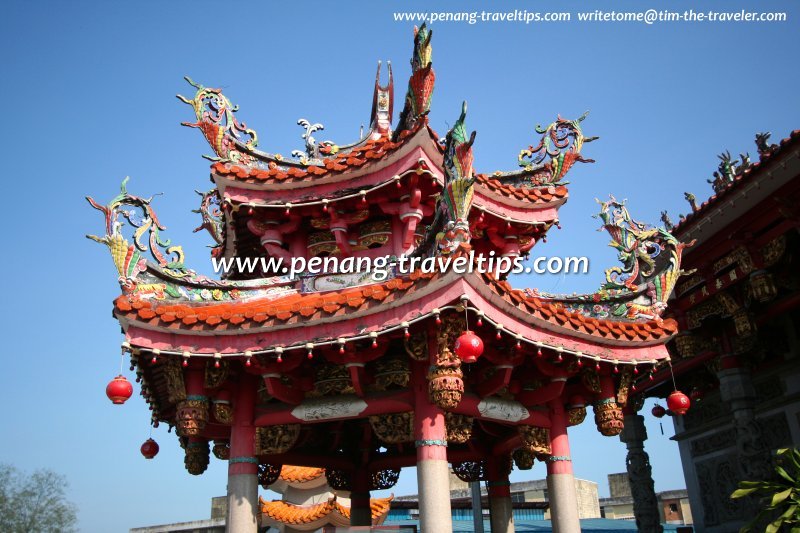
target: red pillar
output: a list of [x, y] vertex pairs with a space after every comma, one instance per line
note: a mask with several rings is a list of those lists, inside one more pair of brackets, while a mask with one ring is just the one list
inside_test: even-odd
[[[449, 471], [447, 456], [446, 428], [443, 411], [429, 401], [427, 376], [428, 362], [413, 361], [412, 374], [415, 407], [414, 430], [417, 455], [417, 471], [419, 498], [420, 524], [421, 531], [430, 532], [445, 532], [452, 531], [452, 518], [450, 506]], [[429, 352], [433, 357], [438, 351], [435, 334], [429, 336]]]
[[580, 531], [577, 497], [570, 453], [569, 441], [567, 433], [567, 419], [562, 398], [549, 402], [551, 414], [550, 441], [551, 447], [551, 456], [548, 460], [547, 469], [547, 481], [551, 518], [554, 533], [575, 533]]
[[491, 531], [493, 533], [514, 533], [513, 508], [511, 498], [509, 477], [507, 472], [504, 467], [500, 464], [506, 458], [488, 458], [487, 463], [488, 499], [489, 500]]
[[233, 425], [231, 429], [230, 454], [228, 473], [228, 510], [226, 531], [230, 533], [257, 533], [258, 491], [257, 471], [258, 459], [254, 456], [255, 440], [254, 410], [256, 399], [256, 378], [248, 374], [242, 374], [235, 396]]
[[355, 471], [352, 478], [351, 505], [351, 515], [350, 520], [351, 526], [372, 526], [372, 516], [370, 504], [370, 480], [369, 471], [363, 466]]

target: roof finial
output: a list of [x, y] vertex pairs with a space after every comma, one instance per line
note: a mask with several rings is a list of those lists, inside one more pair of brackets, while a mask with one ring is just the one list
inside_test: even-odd
[[395, 138], [400, 132], [411, 130], [417, 126], [420, 119], [429, 113], [432, 94], [434, 88], [435, 74], [432, 68], [431, 56], [432, 56], [430, 41], [433, 33], [424, 24], [419, 28], [415, 28], [414, 47], [411, 61], [412, 71], [405, 99], [404, 107], [400, 115], [398, 126], [395, 132]]
[[394, 92], [391, 62], [387, 62], [389, 75], [388, 83], [384, 87], [380, 83], [380, 78], [382, 62], [378, 60], [378, 63], [374, 87], [372, 108], [370, 120], [371, 137], [375, 139], [391, 134], [391, 125], [393, 117], [393, 108]]

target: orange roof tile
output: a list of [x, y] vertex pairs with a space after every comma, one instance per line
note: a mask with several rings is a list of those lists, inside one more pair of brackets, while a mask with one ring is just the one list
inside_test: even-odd
[[[215, 304], [195, 305], [184, 303], [172, 304], [151, 299], [145, 300], [133, 294], [119, 296], [114, 302], [118, 314], [130, 316], [149, 324], [175, 328], [200, 329], [223, 329], [233, 325], [239, 328], [250, 326], [259, 327], [271, 326], [298, 317], [309, 321], [377, 305], [418, 288], [418, 284], [430, 281], [441, 274], [416, 271], [404, 278], [396, 278], [380, 283], [325, 293], [293, 294], [273, 300], [256, 299], [248, 301], [220, 302]], [[566, 309], [562, 303], [531, 295], [513, 287], [506, 281], [499, 281], [490, 273], [484, 273], [481, 278], [493, 291], [511, 304], [538, 318], [569, 330], [593, 335], [612, 340], [647, 341], [669, 337], [677, 332], [677, 323], [671, 319], [639, 322], [597, 319]]]
[[547, 203], [567, 197], [568, 194], [567, 187], [562, 185], [554, 185], [527, 187], [517, 187], [513, 185], [503, 183], [494, 176], [483, 174], [476, 174], [476, 181], [492, 191], [507, 197], [539, 203]]
[[116, 311], [121, 314], [134, 316], [142, 321], [158, 324], [167, 325], [174, 322], [179, 327], [178, 322], [190, 327], [207, 325], [213, 328], [230, 323], [240, 326], [246, 323], [260, 327], [271, 325], [277, 321], [284, 322], [297, 315], [310, 319], [333, 315], [347, 309], [353, 310], [380, 303], [386, 299], [393, 293], [406, 291], [414, 287], [415, 282], [435, 278], [438, 274], [417, 272], [412, 273], [406, 278], [395, 278], [381, 283], [326, 293], [294, 294], [274, 300], [259, 300], [228, 302], [204, 305], [175, 304], [163, 303], [153, 300], [145, 300], [133, 294], [120, 296], [114, 301]]
[[310, 481], [318, 478], [326, 473], [324, 468], [305, 467], [292, 465], [283, 465], [279, 478], [287, 482], [298, 482], [300, 483]]
[[[293, 504], [280, 500], [266, 501], [259, 497], [261, 513], [275, 521], [290, 525], [305, 524], [319, 520], [334, 512], [338, 513], [345, 518], [350, 519], [350, 508], [342, 505], [332, 498], [325, 502], [313, 505], [303, 506]], [[377, 521], [388, 513], [393, 496], [386, 498], [371, 498], [370, 503], [373, 521]]]
[[372, 161], [383, 158], [404, 144], [405, 140], [415, 133], [419, 128], [415, 130], [402, 132], [397, 142], [393, 142], [390, 137], [384, 136], [376, 140], [370, 139], [352, 149], [334, 154], [324, 158], [320, 165], [312, 165], [305, 167], [290, 167], [283, 169], [272, 162], [269, 170], [228, 162], [215, 162], [211, 167], [215, 173], [239, 181], [250, 183], [260, 183], [285, 182], [295, 180], [304, 180], [331, 173], [343, 172], [351, 168], [360, 167]]
[[674, 319], [652, 320], [644, 322], [632, 322], [617, 320], [604, 320], [586, 316], [580, 313], [569, 311], [559, 302], [555, 302], [535, 296], [527, 295], [524, 291], [514, 288], [506, 281], [497, 281], [491, 273], [484, 273], [484, 278], [493, 291], [515, 306], [523, 308], [532, 315], [564, 328], [586, 333], [614, 340], [645, 341], [669, 337], [677, 333], [678, 327], [677, 323]]

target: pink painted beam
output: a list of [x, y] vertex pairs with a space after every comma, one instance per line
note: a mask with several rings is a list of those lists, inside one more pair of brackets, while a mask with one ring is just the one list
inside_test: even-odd
[[549, 383], [533, 391], [524, 391], [519, 393], [515, 396], [516, 400], [526, 406], [543, 405], [550, 401], [559, 397], [563, 391], [566, 383], [567, 377], [557, 377], [552, 379]]
[[364, 386], [366, 383], [367, 378], [364, 365], [360, 363], [353, 363], [349, 364], [346, 364], [353, 387], [356, 393], [359, 397], [363, 397], [365, 395]]
[[501, 456], [506, 455], [521, 447], [523, 443], [520, 435], [515, 434], [502, 441], [498, 442], [492, 449], [492, 456]]
[[508, 425], [532, 425], [540, 427], [550, 427], [550, 422], [548, 415], [541, 411], [528, 409], [519, 402], [490, 398], [481, 398], [477, 396], [465, 394], [460, 402], [451, 412], [462, 414], [482, 420], [486, 420]]
[[255, 421], [256, 426], [266, 426], [279, 424], [318, 423], [349, 419], [364, 418], [373, 415], [407, 412], [413, 410], [413, 398], [410, 391], [400, 393], [384, 394], [361, 398], [354, 396], [340, 396], [324, 397], [312, 400], [308, 400], [293, 406], [277, 406], [259, 409]]
[[293, 405], [297, 405], [301, 403], [304, 397], [304, 393], [302, 389], [289, 387], [282, 382], [279, 374], [264, 374], [263, 377], [265, 385], [269, 394], [275, 398], [285, 403]]
[[478, 393], [482, 397], [491, 396], [504, 387], [508, 385], [513, 371], [513, 366], [509, 365], [502, 365], [497, 367], [497, 372], [490, 378], [478, 384], [476, 388]]

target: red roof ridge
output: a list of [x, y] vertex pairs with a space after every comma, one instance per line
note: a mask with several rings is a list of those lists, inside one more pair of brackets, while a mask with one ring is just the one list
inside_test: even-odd
[[547, 203], [551, 202], [555, 199], [559, 199], [567, 197], [568, 193], [567, 187], [563, 185], [552, 184], [534, 185], [530, 187], [520, 187], [502, 182], [492, 175], [482, 174], [475, 174], [477, 182], [492, 191], [507, 197], [530, 201], [540, 203]]
[[484, 273], [483, 276], [489, 286], [499, 295], [513, 305], [524, 308], [531, 315], [563, 328], [579, 332], [583, 332], [613, 340], [624, 338], [633, 341], [645, 341], [669, 337], [677, 333], [678, 325], [676, 321], [670, 318], [666, 319], [651, 319], [640, 321], [627, 321], [589, 317], [581, 313], [568, 310], [559, 302], [551, 302], [541, 297], [527, 294], [522, 290], [513, 288], [507, 281], [497, 279], [490, 273]]
[[724, 189], [711, 195], [694, 210], [688, 214], [676, 224], [672, 227], [671, 231], [674, 235], [678, 231], [685, 229], [691, 222], [699, 218], [699, 215], [715, 204], [719, 199], [738, 187], [740, 183], [750, 180], [753, 174], [757, 173], [764, 165], [770, 162], [779, 154], [783, 152], [783, 148], [790, 143], [800, 139], [800, 129], [789, 132], [789, 136], [781, 140], [777, 146], [769, 151], [760, 156], [760, 160], [754, 163], [742, 173], [735, 176], [733, 181], [727, 184]]

